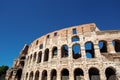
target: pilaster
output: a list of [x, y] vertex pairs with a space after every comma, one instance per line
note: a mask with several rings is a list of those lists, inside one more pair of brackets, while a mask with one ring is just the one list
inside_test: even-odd
[[110, 41], [109, 41], [107, 46], [109, 54], [110, 53], [115, 53], [115, 50], [112, 42]]

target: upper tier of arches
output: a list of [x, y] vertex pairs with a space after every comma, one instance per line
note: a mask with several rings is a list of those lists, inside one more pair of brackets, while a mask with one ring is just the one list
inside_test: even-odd
[[80, 39], [78, 35], [76, 34], [79, 34], [84, 35], [82, 34], [87, 35], [83, 33], [90, 32], [99, 31], [99, 30], [96, 26], [96, 24], [92, 23], [88, 24], [86, 24], [77, 26], [73, 26], [73, 27], [66, 28], [52, 32], [40, 37], [40, 38], [37, 39], [33, 41], [29, 47], [29, 51], [37, 46], [40, 46], [38, 47], [42, 49], [44, 47], [42, 46], [49, 45], [50, 42], [51, 44], [51, 40], [52, 38], [52, 43], [56, 42], [55, 41], [60, 39], [60, 37], [68, 38], [69, 36], [73, 35], [71, 40], [72, 42], [77, 41], [81, 40]]
[[[53, 46], [52, 49], [47, 48], [44, 50], [40, 50], [37, 52], [35, 52], [27, 56], [27, 64], [30, 64], [32, 62], [40, 63], [42, 62], [46, 62], [50, 60], [50, 59], [59, 58], [57, 57], [64, 58], [68, 58], [71, 54], [73, 59], [78, 59], [84, 57], [84, 55], [83, 50], [85, 53], [86, 58], [96, 58], [98, 57], [97, 54], [102, 53], [108, 54], [110, 52], [109, 49], [111, 48], [111, 44], [112, 46], [115, 54], [116, 53], [120, 53], [120, 40], [116, 39], [115, 39], [111, 41], [111, 43], [104, 40], [102, 40], [98, 41], [98, 42], [97, 46], [94, 42], [88, 41], [83, 44], [85, 45], [80, 46], [82, 45], [78, 42], [73, 44], [72, 47], [71, 47], [66, 44], [65, 44], [60, 47], [61, 46], [57, 47], [59, 46]], [[99, 51], [99, 53], [94, 52], [97, 51], [94, 49], [98, 49]], [[95, 48], [96, 47], [98, 48]]]

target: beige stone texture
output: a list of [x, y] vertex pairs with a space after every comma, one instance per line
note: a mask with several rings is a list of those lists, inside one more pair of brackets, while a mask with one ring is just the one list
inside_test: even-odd
[[[19, 57], [15, 60], [12, 68], [8, 70], [6, 76], [6, 80], [113, 80], [120, 80], [120, 30], [114, 30], [100, 31], [96, 26], [96, 24], [92, 23], [88, 24], [87, 24], [66, 28], [49, 33], [39, 38], [38, 38], [31, 43], [31, 45], [25, 45], [21, 52], [20, 53]], [[81, 45], [80, 46], [80, 52], [75, 54], [73, 50], [73, 46], [77, 44]], [[85, 46], [88, 42], [93, 44], [91, 50], [87, 50]], [[68, 52], [62, 49], [63, 44], [68, 46]], [[101, 41], [105, 43], [105, 44], [103, 48], [101, 49], [99, 43]], [[72, 38], [78, 39], [80, 40], [74, 41], [72, 42]], [[90, 58], [89, 59], [87, 54], [88, 54], [89, 52], [92, 57]], [[76, 33], [73, 33], [73, 29], [75, 29]], [[41, 55], [38, 54], [41, 52]], [[41, 49], [40, 45], [42, 45]]]

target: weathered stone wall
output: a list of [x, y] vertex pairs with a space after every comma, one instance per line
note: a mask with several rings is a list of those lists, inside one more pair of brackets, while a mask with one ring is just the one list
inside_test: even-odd
[[[59, 30], [49, 33], [33, 41], [29, 47], [27, 53], [25, 57], [25, 64], [22, 70], [21, 80], [46, 80], [45, 77], [48, 80], [64, 80], [64, 78], [69, 78], [69, 80], [76, 80], [81, 77], [81, 79], [86, 80], [96, 80], [92, 78], [96, 78], [95, 76], [99, 77], [100, 79], [101, 80], [109, 80], [107, 79], [113, 75], [118, 77], [116, 78], [120, 78], [120, 48], [119, 41], [120, 43], [120, 31], [118, 30], [100, 31], [94, 23], [89, 24], [86, 24], [78, 26], [74, 26], [72, 27]], [[80, 52], [75, 54], [73, 51], [73, 47], [76, 45], [80, 45]], [[65, 55], [62, 53], [64, 53], [62, 47], [62, 46], [67, 45], [68, 49], [68, 52], [64, 51], [69, 54]], [[92, 44], [91, 49], [92, 50], [87, 50], [85, 46], [87, 43]], [[101, 50], [99, 43], [101, 41], [105, 43], [105, 44], [103, 48]], [[91, 54], [92, 57], [88, 57], [87, 54], [87, 52]], [[78, 39], [73, 41], [72, 40], [73, 38]], [[110, 71], [111, 75], [107, 75]], [[116, 43], [118, 43], [117, 47], [116, 44]], [[72, 56], [76, 56], [75, 58]], [[78, 56], [79, 54], [79, 58]], [[68, 72], [68, 76], [67, 74]]]

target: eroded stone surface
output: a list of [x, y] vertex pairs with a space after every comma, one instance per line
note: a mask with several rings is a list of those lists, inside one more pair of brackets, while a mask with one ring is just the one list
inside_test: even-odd
[[[8, 70], [6, 76], [6, 80], [69, 80], [111, 80], [111, 79], [115, 80], [119, 79], [120, 80], [120, 30], [116, 30], [100, 31], [93, 22], [92, 24], [87, 24], [76, 26], [71, 27], [55, 31], [47, 34], [39, 38], [32, 42], [30, 46], [26, 45], [25, 45], [23, 49], [20, 53], [19, 57], [15, 60], [12, 68]], [[76, 52], [76, 47], [75, 51], [73, 50], [75, 45], [79, 46], [80, 51]], [[89, 47], [85, 47], [88, 45], [91, 46], [91, 49], [86, 49]], [[87, 58], [91, 56], [87, 56], [89, 55], [93, 56], [91, 58]], [[73, 37], [75, 40], [72, 41]]]

